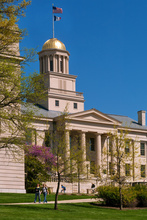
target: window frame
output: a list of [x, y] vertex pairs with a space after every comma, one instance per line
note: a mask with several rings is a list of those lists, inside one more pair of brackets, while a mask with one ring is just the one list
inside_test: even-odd
[[[145, 142], [140, 142], [140, 154], [141, 156], [145, 156], [146, 152], [145, 151]], [[144, 149], [142, 149], [142, 144], [144, 147]]]
[[78, 104], [77, 103], [73, 103], [74, 110], [75, 109], [79, 108], [78, 107]]
[[126, 141], [125, 144], [125, 154], [129, 154], [130, 152], [130, 145], [129, 141]]
[[55, 100], [55, 106], [58, 107], [59, 107], [59, 100]]
[[[141, 177], [144, 178], [146, 177], [146, 165], [142, 164], [140, 168], [141, 173]], [[144, 168], [144, 169], [141, 168], [145, 167]]]
[[130, 172], [131, 168], [130, 170], [131, 166], [129, 163], [126, 163], [125, 166], [125, 174], [126, 176], [130, 176]]

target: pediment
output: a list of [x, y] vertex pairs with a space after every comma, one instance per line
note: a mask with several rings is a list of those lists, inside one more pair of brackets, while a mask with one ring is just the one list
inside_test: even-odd
[[106, 114], [103, 113], [95, 109], [91, 109], [86, 111], [75, 113], [76, 114], [71, 114], [69, 117], [69, 119], [79, 121], [88, 122], [101, 124], [105, 124], [120, 125], [121, 123], [120, 121], [116, 120], [113, 118], [112, 118]]

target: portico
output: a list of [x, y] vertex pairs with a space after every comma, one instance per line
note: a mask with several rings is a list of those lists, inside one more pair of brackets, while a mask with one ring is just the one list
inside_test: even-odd
[[[95, 166], [100, 175], [102, 168], [103, 150], [104, 148], [108, 149], [108, 139], [109, 141], [108, 133], [110, 132], [114, 132], [114, 126], [118, 125], [120, 122], [106, 116], [95, 109], [90, 110], [74, 114], [72, 114], [68, 115], [68, 123], [67, 125], [68, 129], [66, 132], [66, 140], [67, 152], [70, 152], [72, 146], [74, 141], [74, 147], [75, 145], [76, 141], [80, 150], [81, 148], [81, 156], [83, 171], [86, 172], [87, 168], [87, 163], [89, 167], [89, 171], [92, 170], [92, 166]], [[108, 126], [107, 124], [107, 128], [108, 129], [104, 128], [104, 120], [105, 122], [106, 123], [110, 125]]]

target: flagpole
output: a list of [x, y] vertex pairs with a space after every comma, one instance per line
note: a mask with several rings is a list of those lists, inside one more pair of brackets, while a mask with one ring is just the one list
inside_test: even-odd
[[52, 16], [53, 28], [53, 39], [54, 37], [54, 19], [53, 6], [55, 4], [52, 4]]

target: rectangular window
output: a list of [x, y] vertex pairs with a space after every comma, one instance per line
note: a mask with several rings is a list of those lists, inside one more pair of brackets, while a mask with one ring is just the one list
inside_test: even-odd
[[145, 143], [140, 143], [140, 152], [141, 156], [145, 156]]
[[90, 151], [95, 151], [95, 139], [94, 138], [91, 138], [89, 139]]
[[32, 130], [31, 129], [27, 129], [25, 136], [26, 136], [26, 145], [31, 145], [32, 143]]
[[126, 176], [130, 176], [130, 164], [125, 164], [125, 174]]
[[47, 130], [45, 132], [45, 137], [44, 142], [46, 147], [50, 147], [51, 145], [51, 139], [50, 132], [51, 131]]
[[59, 100], [55, 100], [55, 106], [59, 106]]
[[74, 109], [77, 109], [77, 103], [74, 103]]
[[131, 153], [130, 152], [130, 148], [128, 140], [125, 144], [125, 154]]
[[145, 179], [145, 165], [141, 165], [141, 177], [144, 177]]

